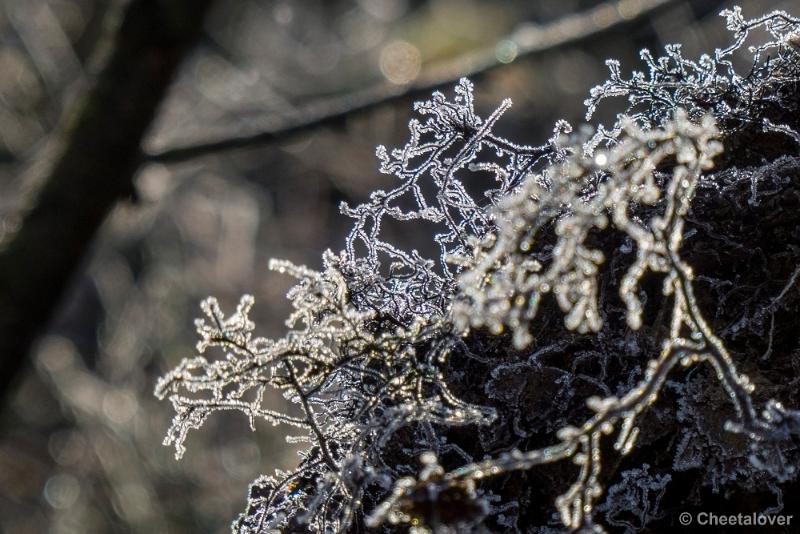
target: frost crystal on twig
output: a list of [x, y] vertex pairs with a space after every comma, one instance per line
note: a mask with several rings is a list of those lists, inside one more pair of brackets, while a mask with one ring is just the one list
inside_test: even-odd
[[[158, 382], [156, 395], [169, 398], [177, 412], [164, 444], [175, 445], [177, 458], [182, 455], [188, 431], [200, 427], [213, 411], [238, 410], [248, 416], [252, 427], [256, 418], [301, 429], [302, 434], [291, 439], [312, 444], [298, 471], [260, 480], [256, 493], [272, 492], [258, 501], [273, 510], [272, 524], [288, 528], [294, 520], [316, 525], [320, 530], [349, 524], [355, 505], [367, 485], [383, 481], [387, 474], [369, 474], [379, 462], [380, 448], [396, 429], [412, 421], [456, 425], [484, 422], [493, 418], [492, 409], [468, 405], [450, 392], [439, 369], [459, 340], [443, 333], [437, 325], [417, 317], [409, 327], [381, 326], [374, 311], [359, 311], [351, 305], [347, 285], [338, 267], [345, 257], [325, 255], [325, 270], [320, 273], [282, 261], [273, 261], [270, 267], [300, 279], [288, 295], [296, 309], [287, 321], [290, 331], [278, 341], [253, 336], [248, 314], [254, 299], [245, 295], [234, 314], [226, 318], [213, 298], [202, 303], [206, 318], [197, 321], [200, 354], [215, 346], [223, 350], [226, 358], [209, 361], [203, 355], [187, 359]], [[300, 410], [298, 417], [263, 408], [264, 394], [267, 387], [278, 389]], [[259, 517], [257, 526], [250, 524], [252, 517], [242, 516], [242, 528], [260, 532], [267, 519]], [[305, 513], [300, 518], [296, 507], [304, 501]]]
[[[798, 130], [787, 125], [770, 125], [768, 114], [780, 108], [782, 101], [795, 92], [800, 81], [800, 49], [797, 45], [797, 37], [800, 33], [800, 20], [783, 11], [775, 11], [751, 20], [746, 20], [738, 6], [721, 12], [726, 21], [727, 29], [733, 33], [734, 41], [729, 47], [716, 50], [713, 55], [704, 55], [695, 61], [684, 57], [680, 45], [665, 46], [665, 55], [656, 59], [648, 49], [641, 50], [641, 57], [647, 67], [646, 71], [634, 71], [630, 79], [624, 79], [618, 60], [608, 60], [609, 78], [591, 90], [590, 96], [585, 102], [587, 109], [587, 120], [591, 118], [600, 102], [611, 97], [626, 97], [628, 101], [626, 116], [645, 128], [654, 128], [663, 124], [679, 108], [685, 109], [693, 120], [711, 112], [723, 130], [737, 129], [753, 125], [781, 132], [794, 139], [798, 139]], [[752, 60], [752, 69], [741, 75], [734, 66], [733, 59], [747, 41], [760, 30], [765, 31], [771, 38], [748, 48]], [[618, 121], [610, 131], [601, 127], [587, 148], [591, 150], [598, 144], [612, 142], [622, 125]]]
[[[453, 289], [454, 266], [448, 262], [448, 257], [468, 254], [471, 240], [485, 236], [494, 227], [486, 207], [516, 188], [525, 176], [538, 165], [549, 162], [561, 155], [552, 141], [536, 147], [515, 144], [493, 133], [492, 127], [512, 104], [507, 99], [486, 119], [477, 116], [473, 108], [473, 86], [468, 80], [462, 79], [455, 88], [455, 98], [449, 102], [441, 92], [434, 93], [431, 100], [415, 103], [415, 109], [425, 120], [412, 120], [409, 125], [411, 137], [405, 146], [390, 151], [380, 145], [377, 150], [381, 172], [396, 176], [401, 183], [391, 191], [379, 190], [372, 193], [368, 202], [353, 208], [343, 203], [342, 212], [357, 221], [347, 240], [347, 257], [351, 264], [353, 297], [359, 306], [373, 308], [405, 322], [414, 316], [444, 315]], [[383, 240], [380, 228], [387, 218], [399, 221], [425, 221], [436, 224], [442, 231], [434, 236], [441, 252], [438, 262], [424, 258], [415, 250], [406, 252]], [[472, 198], [461, 176], [472, 174], [471, 179], [484, 179], [487, 172], [493, 175], [494, 183], [484, 188], [484, 198]], [[554, 137], [569, 129], [565, 122]], [[365, 272], [375, 273], [369, 280], [362, 280]], [[365, 255], [360, 254], [359, 247], [363, 248]]]

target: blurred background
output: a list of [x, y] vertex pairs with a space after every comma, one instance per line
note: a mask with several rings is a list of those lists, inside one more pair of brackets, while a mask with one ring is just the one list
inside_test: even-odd
[[[255, 318], [261, 335], [280, 336], [289, 309], [284, 296], [293, 280], [266, 270], [269, 257], [284, 258], [318, 269], [324, 248], [341, 249], [350, 221], [337, 213], [339, 202], [357, 203], [392, 180], [376, 172], [375, 145], [403, 145], [415, 95], [404, 94], [424, 80], [454, 78], [477, 59], [500, 66], [475, 77], [477, 109], [485, 115], [507, 96], [515, 103], [498, 129], [513, 140], [537, 145], [548, 137], [557, 118], [580, 124], [588, 90], [606, 77], [605, 57], [620, 58], [625, 72], [641, 67], [637, 51], [680, 42], [689, 58], [728, 42], [724, 22], [715, 15], [729, 3], [715, 0], [679, 0], [622, 28], [582, 40], [579, 44], [529, 52], [516, 38], [603, 3], [593, 0], [325, 0], [312, 1], [218, 0], [161, 106], [143, 147], [150, 158], [136, 172], [132, 197], [117, 204], [102, 226], [61, 304], [30, 355], [29, 363], [0, 407], [0, 532], [11, 534], [49, 532], [226, 532], [232, 519], [244, 508], [247, 486], [257, 475], [296, 464], [296, 451], [283, 442], [283, 431], [264, 424], [251, 433], [243, 415], [217, 416], [188, 438], [188, 454], [179, 462], [161, 442], [172, 416], [171, 404], [153, 398], [155, 379], [194, 352], [194, 321], [200, 299], [212, 294], [230, 311], [244, 292], [256, 295]], [[61, 117], [85, 94], [97, 70], [96, 50], [109, 46], [109, 20], [123, 2], [108, 0], [0, 0], [0, 240], [12, 236], [20, 224], [19, 210], [31, 170], [47, 157], [46, 147]], [[597, 26], [608, 22], [604, 17], [630, 19], [645, 1], [631, 0], [592, 12]], [[166, 158], [173, 148], [252, 135], [235, 149], [210, 148]], [[795, 1], [739, 0], [746, 17], [779, 7], [796, 12]], [[369, 108], [324, 121], [312, 120], [348, 106]], [[397, 238], [422, 249], [429, 238], [407, 234]], [[257, 136], [301, 124], [297, 135]], [[601, 120], [617, 111], [607, 105]]]

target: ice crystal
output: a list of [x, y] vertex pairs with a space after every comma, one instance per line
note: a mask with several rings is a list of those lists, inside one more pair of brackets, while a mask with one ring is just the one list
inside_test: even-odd
[[[350, 522], [352, 513], [366, 485], [380, 482], [387, 476], [371, 467], [380, 464], [379, 450], [394, 431], [409, 422], [460, 425], [491, 420], [492, 409], [468, 405], [450, 392], [439, 369], [459, 340], [443, 333], [438, 325], [417, 317], [408, 327], [381, 325], [376, 311], [360, 311], [351, 304], [348, 288], [339, 268], [345, 257], [327, 253], [324, 272], [318, 272], [283, 261], [273, 261], [270, 267], [300, 279], [288, 295], [296, 309], [286, 322], [290, 332], [277, 341], [253, 336], [254, 326], [248, 315], [254, 299], [245, 295], [234, 314], [225, 318], [215, 298], [206, 299], [202, 307], [207, 317], [195, 323], [201, 339], [197, 347], [200, 356], [187, 359], [160, 380], [155, 391], [160, 398], [169, 397], [177, 412], [164, 444], [173, 444], [180, 459], [189, 430], [200, 427], [212, 411], [237, 410], [246, 414], [253, 426], [256, 418], [297, 428], [302, 433], [291, 440], [311, 443], [298, 471], [260, 479], [251, 491], [257, 503], [272, 510], [270, 517], [242, 517], [240, 530], [258, 532], [270, 525], [289, 528], [292, 520], [305, 522], [321, 530], [339, 530]], [[293, 416], [263, 408], [264, 394], [268, 386], [282, 391], [288, 400], [297, 405], [301, 415]], [[225, 358], [209, 361], [202, 353], [215, 346], [225, 353]], [[305, 511], [297, 518], [301, 504]]]
[[[495, 234], [477, 247], [473, 266], [461, 275], [453, 315], [457, 327], [488, 326], [492, 331], [501, 332], [504, 325], [513, 329], [516, 348], [523, 348], [532, 341], [532, 323], [544, 294], [553, 292], [564, 313], [567, 328], [583, 333], [600, 330], [602, 322], [598, 307], [596, 274], [604, 259], [602, 253], [585, 244], [591, 230], [605, 228], [610, 221], [637, 244], [637, 258], [620, 284], [620, 294], [628, 309], [628, 324], [635, 329], [641, 324], [641, 303], [636, 295], [637, 283], [648, 269], [664, 273], [671, 269], [670, 254], [676, 254], [681, 238], [682, 220], [701, 172], [709, 167], [722, 146], [715, 141], [716, 131], [708, 116], [700, 126], [693, 125], [680, 110], [675, 121], [669, 122], [664, 130], [640, 130], [630, 121], [622, 123], [622, 133], [613, 151], [599, 152], [592, 158], [584, 156], [577, 149], [567, 162], [548, 168], [543, 175], [531, 177], [501, 205]], [[654, 204], [663, 194], [656, 184], [654, 171], [666, 157], [676, 157], [678, 162], [666, 188], [665, 214], [654, 217], [648, 225], [629, 218], [630, 204]], [[551, 262], [546, 268], [532, 254], [539, 233], [553, 222], [558, 241], [550, 254]]]
[[[665, 46], [665, 55], [657, 59], [647, 48], [640, 52], [648, 71], [634, 71], [629, 79], [624, 78], [618, 60], [608, 60], [609, 78], [603, 83], [593, 88], [585, 103], [587, 107], [587, 120], [591, 118], [600, 102], [611, 97], [626, 97], [628, 101], [626, 115], [645, 128], [657, 127], [669, 119], [677, 108], [685, 109], [693, 119], [710, 112], [715, 116], [723, 130], [735, 129], [753, 125], [760, 128], [780, 132], [796, 141], [800, 139], [796, 125], [776, 124], [770, 121], [769, 115], [780, 109], [788, 93], [794, 93], [800, 78], [800, 48], [797, 44], [800, 33], [800, 20], [783, 11], [775, 11], [751, 20], [744, 19], [740, 7], [723, 10], [727, 29], [733, 33], [734, 41], [731, 45], [695, 60], [684, 58], [680, 44]], [[748, 48], [753, 63], [751, 69], [742, 75], [733, 65], [734, 55], [761, 29], [771, 37]], [[613, 140], [622, 124], [617, 122], [610, 131], [601, 127], [589, 147]]]
[[[377, 150], [381, 171], [396, 176], [401, 183], [391, 191], [379, 190], [372, 193], [368, 202], [354, 208], [342, 203], [341, 211], [357, 221], [347, 240], [347, 257], [352, 265], [353, 300], [361, 307], [372, 308], [404, 322], [415, 316], [444, 315], [455, 287], [453, 279], [457, 268], [447, 258], [469, 255], [471, 240], [483, 238], [493, 227], [490, 213], [486, 208], [515, 189], [531, 169], [561, 156], [553, 140], [570, 129], [566, 123], [559, 123], [553, 139], [541, 146], [518, 145], [494, 134], [492, 128], [512, 103], [506, 99], [486, 120], [476, 115], [473, 106], [473, 85], [463, 78], [455, 88], [455, 98], [449, 102], [441, 92], [434, 93], [431, 100], [415, 103], [415, 109], [425, 120], [412, 120], [409, 125], [410, 139], [404, 147], [390, 150], [380, 145]], [[438, 261], [424, 258], [415, 250], [406, 252], [381, 239], [381, 227], [386, 218], [402, 221], [425, 221], [436, 224], [442, 231], [433, 236], [441, 251]], [[493, 175], [494, 184], [478, 185], [484, 192], [484, 198], [472, 198], [464, 181], [483, 178], [487, 172]], [[373, 273], [369, 278], [363, 279], [366, 272]]]

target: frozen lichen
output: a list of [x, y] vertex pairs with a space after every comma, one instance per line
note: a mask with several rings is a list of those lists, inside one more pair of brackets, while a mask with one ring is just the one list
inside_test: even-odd
[[[670, 255], [677, 254], [682, 235], [683, 221], [700, 174], [709, 167], [722, 146], [714, 139], [718, 132], [708, 116], [699, 126], [691, 123], [684, 112], [679, 111], [674, 121], [669, 121], [664, 129], [640, 130], [631, 122], [623, 122], [623, 129], [613, 150], [597, 152], [592, 158], [583, 155], [579, 146], [567, 161], [547, 169], [543, 175], [529, 177], [516, 192], [500, 205], [497, 216], [497, 230], [475, 248], [473, 264], [459, 277], [459, 291], [453, 307], [454, 320], [458, 328], [486, 326], [499, 334], [505, 325], [513, 330], [515, 347], [524, 349], [533, 339], [532, 323], [543, 296], [552, 292], [565, 315], [566, 328], [583, 333], [599, 331], [602, 323], [597, 296], [597, 272], [604, 260], [602, 252], [587, 245], [587, 238], [594, 229], [602, 230], [611, 222], [618, 230], [627, 234], [637, 246], [637, 257], [620, 284], [620, 296], [628, 307], [627, 322], [635, 330], [641, 325], [641, 304], [636, 293], [639, 280], [647, 271], [666, 272], [672, 269]], [[538, 234], [550, 224], [554, 224], [557, 241], [550, 254], [550, 263], [545, 266], [535, 259]], [[629, 217], [631, 204], [654, 204], [664, 195], [666, 200], [664, 213], [643, 224]], [[655, 170], [669, 156], [678, 161], [663, 192], [656, 184]]]
[[[417, 103], [414, 108], [425, 120], [412, 120], [409, 125], [410, 139], [404, 147], [389, 150], [382, 146], [377, 149], [381, 172], [393, 175], [401, 182], [394, 189], [373, 191], [369, 201], [356, 207], [341, 204], [341, 212], [357, 221], [347, 240], [347, 255], [354, 301], [361, 307], [374, 309], [403, 322], [417, 316], [445, 315], [454, 287], [454, 277], [459, 268], [448, 259], [469, 254], [471, 241], [485, 237], [493, 228], [491, 212], [486, 208], [516, 189], [527, 173], [563, 155], [553, 141], [569, 126], [560, 122], [553, 139], [541, 146], [518, 145], [495, 134], [491, 128], [512, 105], [507, 99], [486, 119], [477, 116], [473, 108], [472, 83], [463, 78], [455, 88], [455, 96], [451, 102], [441, 93], [435, 92], [431, 100]], [[404, 222], [425, 221], [441, 229], [433, 238], [442, 252], [438, 260], [422, 257], [416, 250], [404, 251], [382, 239], [382, 225], [388, 219]], [[472, 198], [466, 181], [485, 180], [488, 172], [494, 180], [478, 187], [484, 191], [483, 198]], [[365, 272], [373, 273], [367, 280], [363, 278]]]
[[[686, 110], [693, 119], [712, 112], [724, 132], [750, 127], [779, 132], [798, 142], [798, 124], [773, 123], [771, 117], [785, 112], [784, 104], [796, 91], [800, 76], [800, 48], [797, 44], [800, 33], [800, 20], [783, 11], [775, 11], [750, 20], [744, 18], [739, 6], [721, 12], [734, 39], [731, 45], [695, 60], [683, 57], [681, 45], [667, 45], [663, 56], [657, 58], [647, 49], [642, 50], [641, 57], [647, 67], [647, 71], [636, 71], [626, 80], [618, 60], [608, 60], [609, 76], [606, 81], [592, 89], [587, 100], [587, 120], [591, 118], [600, 103], [609, 98], [625, 97], [629, 103], [625, 115], [645, 128], [654, 128], [663, 124], [679, 108]], [[619, 121], [609, 130], [601, 127], [587, 148], [591, 149], [599, 144], [613, 142], [622, 125]], [[741, 73], [734, 65], [735, 56], [744, 52], [744, 45], [749, 42], [757, 43], [747, 47], [751, 68]], [[764, 33], [769, 37], [759, 39]]]
[[[762, 377], [756, 385], [744, 372], [775, 356], [776, 325], [799, 277], [795, 268], [763, 307], [748, 302], [739, 320], [714, 329], [731, 292], [711, 272], [698, 275], [688, 257], [700, 255], [692, 246], [699, 231], [726, 248], [746, 248], [708, 229], [712, 221], [698, 221], [698, 190], [704, 206], [742, 194], [749, 199], [736, 209], [763, 209], [798, 169], [798, 125], [787, 109], [796, 109], [799, 20], [779, 11], [748, 21], [735, 9], [724, 12], [734, 45], [694, 61], [683, 58], [679, 46], [668, 47], [663, 58], [642, 52], [650, 71], [624, 79], [618, 63], [610, 62], [611, 78], [590, 93], [589, 114], [607, 97], [627, 96], [630, 106], [611, 129], [599, 127], [593, 137], [573, 135], [570, 125], [559, 121], [550, 140], [539, 146], [518, 144], [494, 134], [494, 125], [511, 106], [507, 100], [485, 119], [475, 115], [471, 83], [460, 80], [451, 99], [438, 92], [415, 108], [423, 119], [410, 122], [410, 140], [398, 150], [377, 149], [382, 171], [399, 179], [396, 188], [376, 191], [365, 204], [341, 210], [356, 221], [342, 253], [326, 252], [321, 273], [278, 260], [271, 267], [299, 279], [288, 295], [295, 309], [284, 337], [274, 340], [257, 337], [249, 315], [253, 297], [245, 297], [228, 318], [213, 298], [204, 302], [197, 356], [185, 360], [158, 383], [156, 394], [172, 401], [176, 414], [165, 441], [181, 456], [187, 435], [217, 410], [238, 410], [251, 419], [292, 427], [292, 441], [309, 443], [296, 470], [258, 478], [251, 487], [248, 508], [233, 525], [236, 532], [306, 531], [337, 532], [368, 527], [387, 531], [405, 524], [414, 532], [462, 532], [491, 521], [498, 528], [553, 529], [555, 523], [522, 524], [529, 498], [495, 482], [571, 461], [575, 477], [554, 501], [558, 519], [567, 529], [602, 530], [597, 518], [632, 532], [660, 519], [671, 476], [644, 462], [609, 482], [602, 470], [631, 457], [639, 442], [661, 439], [650, 418], [669, 420], [677, 424], [670, 468], [678, 472], [706, 468], [700, 483], [717, 489], [737, 485], [783, 497], [777, 484], [796, 479], [798, 456], [792, 441], [800, 434], [800, 413], [770, 398], [778, 388]], [[392, 245], [384, 235], [385, 225], [416, 223], [437, 227], [431, 238], [441, 252], [435, 259]], [[713, 170], [714, 165], [738, 157], [722, 150], [743, 142], [742, 131], [784, 139], [773, 156], [754, 147], [755, 162]], [[755, 358], [743, 358], [726, 345], [753, 328], [769, 342]], [[761, 29], [769, 38], [751, 48], [752, 72], [737, 74], [730, 58]], [[285, 414], [264, 408], [264, 394], [269, 388], [280, 390], [295, 408]], [[658, 398], [678, 399], [669, 408], [659, 407]], [[598, 348], [574, 349], [582, 338]], [[221, 349], [222, 358], [208, 358], [211, 349]]]
[[[288, 332], [282, 339], [272, 340], [253, 336], [254, 325], [247, 315], [254, 302], [251, 296], [244, 297], [233, 315], [225, 318], [214, 298], [202, 303], [206, 318], [197, 320], [199, 357], [187, 359], [158, 382], [156, 395], [169, 398], [177, 412], [164, 444], [175, 445], [177, 458], [183, 454], [188, 431], [199, 427], [216, 410], [239, 410], [251, 420], [262, 419], [275, 425], [285, 424], [296, 429], [290, 441], [310, 443], [299, 470], [259, 480], [250, 493], [261, 495], [255, 500], [272, 510], [268, 519], [259, 517], [256, 526], [248, 516], [241, 519], [242, 530], [260, 531], [266, 523], [288, 529], [297, 520], [321, 530], [339, 530], [348, 525], [367, 484], [384, 484], [391, 472], [380, 472], [380, 450], [395, 430], [412, 422], [457, 425], [489, 421], [493, 416], [493, 410], [464, 403], [450, 392], [439, 368], [459, 341], [443, 332], [439, 324], [417, 316], [408, 327], [382, 324], [376, 311], [361, 311], [352, 306], [347, 286], [339, 268], [345, 256], [325, 255], [325, 271], [318, 272], [283, 261], [272, 262], [271, 268], [295, 276], [300, 282], [288, 293], [296, 311], [287, 319]], [[278, 389], [301, 413], [296, 416], [263, 408], [266, 388]], [[222, 349], [224, 358], [209, 361], [203, 354], [212, 346]]]
[[627, 533], [635, 533], [645, 528], [650, 523], [663, 517], [666, 513], [661, 509], [661, 503], [671, 478], [670, 474], [653, 474], [649, 472], [650, 466], [645, 463], [642, 467], [622, 472], [620, 481], [608, 488], [608, 499], [601, 505], [597, 507], [597, 511], [603, 514], [608, 524]]

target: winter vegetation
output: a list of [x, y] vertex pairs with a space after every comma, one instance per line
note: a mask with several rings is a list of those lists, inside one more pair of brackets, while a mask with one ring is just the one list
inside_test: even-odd
[[[233, 313], [225, 313], [213, 297], [203, 301], [197, 352], [159, 380], [155, 395], [171, 401], [176, 413], [165, 440], [181, 458], [191, 434], [218, 411], [233, 411], [286, 428], [287, 440], [308, 444], [295, 469], [259, 476], [250, 487], [248, 507], [233, 524], [234, 532], [478, 532], [639, 531], [674, 525], [673, 510], [726, 508], [750, 500], [771, 514], [798, 500], [800, 413], [798, 332], [792, 326], [800, 300], [797, 208], [800, 203], [800, 19], [779, 10], [749, 21], [734, 8], [723, 12], [732, 45], [695, 60], [684, 58], [679, 45], [668, 46], [662, 56], [642, 50], [645, 70], [626, 77], [619, 62], [608, 60], [609, 78], [586, 99], [587, 120], [610, 98], [625, 98], [627, 109], [612, 125], [575, 128], [560, 120], [545, 143], [529, 145], [499, 136], [494, 126], [512, 106], [507, 99], [485, 118], [475, 113], [472, 83], [464, 78], [451, 90], [416, 104], [407, 144], [397, 149], [377, 148], [381, 171], [396, 178], [394, 189], [377, 190], [361, 205], [342, 204], [341, 213], [355, 221], [342, 252], [325, 251], [321, 272], [276, 259], [269, 267], [298, 279], [288, 296], [294, 309], [281, 339], [260, 337], [249, 314], [255, 298], [245, 295]], [[422, 226], [441, 253], [435, 258], [391, 244], [386, 229]], [[278, 389], [293, 406], [284, 413], [265, 407], [264, 396]], [[746, 66], [733, 56], [749, 50]]]

